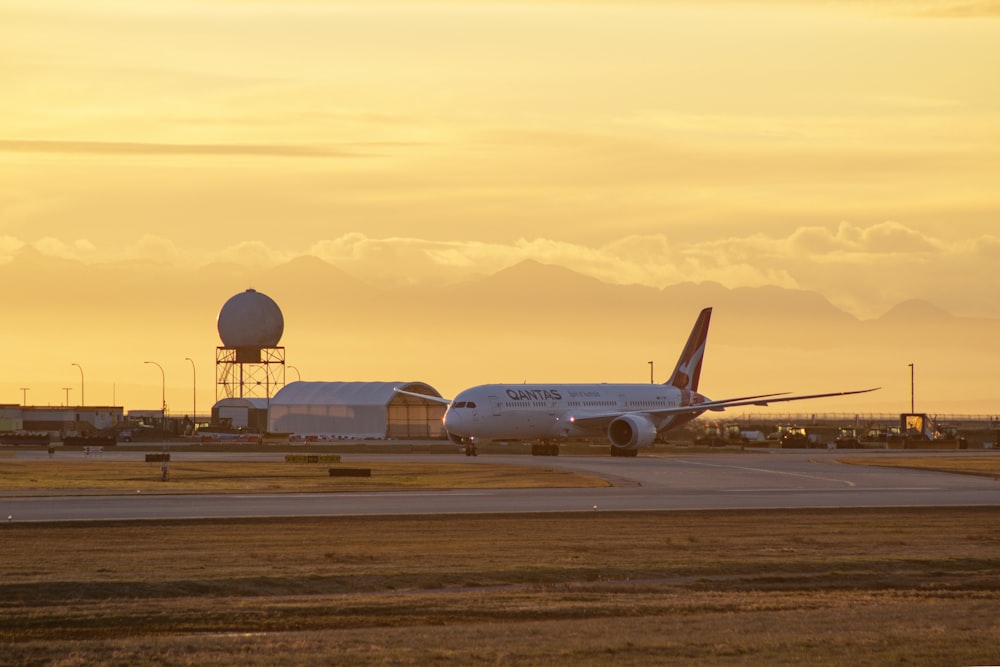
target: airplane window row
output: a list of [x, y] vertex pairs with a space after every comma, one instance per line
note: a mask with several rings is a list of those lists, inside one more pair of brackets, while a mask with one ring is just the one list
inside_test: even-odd
[[476, 408], [477, 406], [474, 401], [460, 401], [451, 406], [454, 408]]

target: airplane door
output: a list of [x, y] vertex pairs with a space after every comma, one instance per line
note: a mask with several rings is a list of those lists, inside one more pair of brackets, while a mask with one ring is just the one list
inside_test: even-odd
[[500, 399], [496, 396], [489, 396], [490, 403], [492, 408], [492, 412], [493, 416], [500, 416], [502, 411], [502, 403]]

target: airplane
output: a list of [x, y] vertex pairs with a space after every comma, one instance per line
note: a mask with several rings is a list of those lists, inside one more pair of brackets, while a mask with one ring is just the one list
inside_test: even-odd
[[571, 438], [607, 437], [612, 456], [636, 456], [641, 449], [650, 447], [661, 434], [691, 421], [706, 411], [719, 411], [738, 406], [764, 406], [775, 403], [866, 393], [879, 388], [793, 396], [786, 392], [712, 400], [698, 392], [699, 382], [712, 310], [710, 306], [701, 311], [670, 377], [664, 384], [612, 383], [582, 384], [485, 384], [463, 390], [452, 400], [417, 394], [412, 395], [450, 405], [442, 420], [450, 441], [463, 446], [466, 456], [478, 455], [478, 442], [504, 440], [532, 441], [532, 455], [557, 456], [560, 442]]

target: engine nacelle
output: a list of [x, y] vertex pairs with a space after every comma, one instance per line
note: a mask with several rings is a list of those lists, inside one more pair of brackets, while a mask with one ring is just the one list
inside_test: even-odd
[[627, 414], [613, 420], [608, 426], [608, 438], [614, 446], [625, 449], [638, 449], [648, 447], [653, 444], [657, 436], [657, 428], [649, 418], [638, 414]]

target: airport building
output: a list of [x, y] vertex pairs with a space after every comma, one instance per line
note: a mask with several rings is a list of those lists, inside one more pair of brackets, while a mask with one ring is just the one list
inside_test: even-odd
[[0, 434], [9, 435], [28, 433], [43, 435], [45, 441], [62, 439], [67, 436], [85, 435], [112, 430], [121, 427], [125, 422], [123, 407], [107, 406], [77, 406], [63, 407], [2, 405], [0, 409]]
[[268, 295], [249, 289], [230, 298], [220, 311], [217, 326], [222, 343], [216, 354], [216, 402], [212, 409], [212, 427], [248, 433], [279, 433], [305, 437], [347, 439], [444, 438], [442, 418], [447, 407], [442, 403], [396, 392], [397, 388], [410, 392], [440, 398], [440, 394], [430, 385], [420, 382], [285, 382], [285, 349], [279, 345], [284, 328], [284, 318], [278, 305]]
[[421, 382], [300, 382], [287, 384], [270, 401], [268, 412], [268, 432], [352, 439], [404, 439], [443, 438], [444, 432], [442, 420], [446, 407], [443, 403], [396, 392], [396, 388], [409, 392], [440, 398], [440, 393], [429, 385]]
[[264, 398], [226, 398], [219, 401], [212, 407], [211, 420], [212, 424], [223, 425], [229, 429], [259, 433], [263, 433], [267, 429], [268, 399]]

